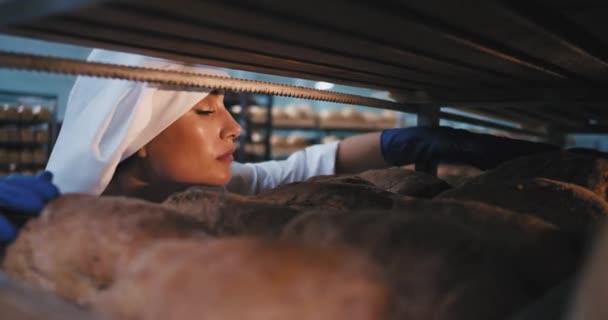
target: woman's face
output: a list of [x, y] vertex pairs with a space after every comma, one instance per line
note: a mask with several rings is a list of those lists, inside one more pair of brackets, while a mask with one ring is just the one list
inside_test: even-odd
[[241, 134], [241, 128], [226, 109], [223, 103], [224, 94], [215, 92], [210, 94], [195, 105], [190, 110], [162, 132], [137, 153], [144, 159], [147, 172], [150, 179], [156, 182], [174, 182], [190, 184], [225, 185], [230, 179], [231, 175], [230, 168], [235, 148], [234, 140]]

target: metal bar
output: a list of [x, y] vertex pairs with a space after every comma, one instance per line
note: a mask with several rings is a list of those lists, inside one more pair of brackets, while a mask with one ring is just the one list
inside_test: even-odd
[[271, 94], [267, 96], [267, 100], [266, 129], [266, 135], [264, 139], [265, 148], [264, 157], [266, 161], [271, 159], [272, 155], [272, 151], [271, 136], [273, 132], [272, 110], [274, 102], [274, 98]]
[[141, 26], [132, 27], [125, 24], [103, 23], [75, 18], [56, 18], [52, 20], [38, 22], [36, 27], [51, 32], [57, 31], [68, 33], [78, 37], [87, 37], [93, 34], [97, 39], [108, 40], [115, 39], [133, 46], [146, 46], [159, 50], [166, 48], [179, 48], [179, 51], [208, 56], [218, 60], [231, 60], [243, 63], [250, 63], [254, 61], [258, 64], [263, 64], [267, 66], [281, 66], [286, 69], [302, 71], [319, 74], [332, 74], [353, 79], [368, 79], [376, 83], [404, 89], [421, 88], [456, 88], [456, 86], [412, 79], [401, 76], [392, 76], [397, 73], [392, 69], [387, 73], [375, 70], [364, 62], [352, 63], [348, 66], [344, 66], [344, 59], [339, 63], [343, 65], [327, 63], [327, 59], [322, 58], [321, 61], [312, 61], [295, 49], [293, 56], [285, 52], [278, 54], [272, 44], [262, 42], [257, 44], [257, 48], [243, 48], [246, 39], [229, 35], [225, 32], [211, 32], [215, 36], [201, 37], [210, 31], [196, 27], [184, 28], [175, 28], [173, 33], [166, 30], [171, 28], [160, 21], [150, 20], [137, 15], [129, 20], [149, 25], [153, 23], [158, 26], [158, 30], [147, 30]]
[[[529, 103], [527, 102], [564, 104], [576, 102], [579, 103], [598, 103], [608, 101], [608, 92], [602, 89], [592, 87], [580, 88], [577, 87], [573, 88], [563, 88], [559, 89], [547, 88], [536, 88], [514, 89], [511, 91], [506, 91], [486, 90], [482, 91], [476, 90], [452, 90], [430, 91], [417, 91], [403, 92], [399, 96], [400, 101], [410, 105], [419, 104], [429, 104], [433, 103], [451, 105], [469, 105], [490, 102], [513, 103]], [[180, 55], [170, 55], [162, 56], [169, 58], [178, 56], [185, 61], [202, 63], [201, 57], [183, 56], [187, 53], [180, 53]], [[257, 71], [265, 71], [268, 73], [281, 73], [281, 69], [273, 69], [269, 67], [259, 67]], [[158, 56], [159, 51], [149, 51], [142, 48], [141, 53], [147, 53]], [[236, 68], [242, 67], [242, 64], [232, 63], [227, 63], [226, 66]], [[332, 81], [331, 75], [316, 75], [317, 80], [322, 77], [328, 78]], [[290, 72], [289, 75], [297, 77], [304, 74], [295, 72]], [[400, 104], [393, 104], [389, 107], [381, 107], [392, 109]], [[381, 88], [382, 86], [367, 83], [369, 86]], [[339, 82], [348, 82], [348, 80], [340, 79], [335, 79]], [[124, 48], [124, 46], [112, 46], [117, 49]], [[395, 109], [400, 111], [411, 112], [407, 110]], [[170, 51], [170, 47], [165, 52]], [[352, 83], [354, 86], [358, 83]]]
[[601, 120], [606, 118], [606, 115], [601, 112], [597, 112], [600, 110], [596, 110], [593, 106], [586, 105], [584, 106], [580, 106], [576, 111], [581, 110], [587, 119], [590, 120], [601, 121]]
[[[421, 108], [417, 115], [417, 126], [424, 126], [435, 127], [439, 126], [440, 118], [439, 119], [440, 111], [440, 107], [437, 105], [429, 105]], [[415, 165], [415, 170], [427, 173], [432, 175], [437, 176], [438, 162], [433, 162], [429, 163], [425, 162], [416, 162]]]
[[495, 1], [506, 13], [519, 22], [528, 26], [537, 32], [545, 36], [553, 39], [565, 46], [578, 53], [586, 56], [605, 66], [608, 66], [608, 58], [607, 49], [600, 44], [603, 42], [596, 39], [575, 24], [546, 9], [541, 7], [530, 1]]
[[[550, 103], [552, 107], [563, 109], [574, 107], [578, 107], [582, 105], [589, 107], [600, 107], [602, 108], [607, 105], [608, 100], [602, 101], [605, 98], [595, 101], [584, 101], [582, 91], [580, 91], [580, 95], [574, 92], [582, 88], [578, 87], [570, 88], [565, 87], [561, 89], [562, 93], [561, 96], [567, 100], [564, 101], [549, 102], [553, 100], [550, 92], [545, 91], [541, 88], [537, 88], [539, 91], [539, 98], [534, 101], [506, 101], [473, 102], [466, 104], [459, 103], [452, 105], [455, 107], [466, 107], [485, 108], [489, 110], [499, 109], [507, 107], [516, 106], [532, 109], [546, 107]], [[573, 95], [569, 97], [568, 90], [572, 90]], [[554, 89], [556, 93], [560, 91], [559, 87]], [[593, 91], [589, 91], [586, 93], [593, 95]], [[548, 100], [542, 100], [543, 95]], [[576, 95], [576, 99], [571, 99]], [[517, 91], [515, 88], [512, 93]], [[599, 87], [595, 88], [599, 91]]]
[[417, 112], [417, 108], [379, 99], [328, 91], [257, 81], [228, 78], [208, 75], [154, 69], [87, 62], [71, 59], [44, 57], [35, 55], [10, 53], [0, 51], [0, 67], [67, 74], [89, 76], [155, 83], [159, 84], [191, 89], [210, 89], [227, 90], [241, 92], [259, 93], [348, 104], [363, 105], [396, 110], [408, 110], [408, 112]]
[[[402, 96], [408, 104], [427, 104], [431, 103], [444, 104], [468, 104], [492, 101], [497, 102], [524, 103], [532, 101], [537, 102], [563, 104], [561, 103], [581, 102], [586, 103], [602, 101], [608, 101], [608, 92], [600, 88], [586, 87], [588, 88], [571, 88], [555, 89], [551, 88], [515, 89], [511, 91], [480, 90], [442, 90], [415, 92], [406, 92]], [[336, 81], [340, 83], [349, 83], [355, 85], [362, 85], [379, 88], [384, 87], [380, 85], [363, 81], [355, 82], [351, 79], [339, 78], [332, 78], [332, 74], [308, 74], [309, 77], [317, 79], [323, 78], [332, 81]], [[262, 72], [287, 75], [297, 77], [307, 76], [306, 72], [290, 71], [264, 66], [254, 66], [258, 72]], [[173, 58], [178, 57], [184, 59], [188, 58], [192, 62], [201, 62], [206, 60], [198, 56], [193, 57], [184, 52], [174, 53]], [[225, 62], [224, 66], [242, 69], [244, 65], [236, 62]], [[390, 88], [385, 85], [384, 89], [399, 91], [404, 88]], [[129, 45], [124, 44], [120, 46], [113, 46], [119, 49]], [[171, 52], [172, 48], [166, 48], [164, 53]], [[213, 65], [218, 65], [217, 61], [211, 61]], [[154, 55], [159, 55], [159, 51], [154, 51]], [[141, 52], [150, 52], [142, 48]]]
[[534, 131], [500, 124], [493, 122], [469, 117], [461, 115], [453, 114], [444, 112], [440, 112], [439, 117], [442, 119], [459, 122], [485, 127], [501, 130], [503, 131], [516, 133], [539, 137], [543, 137], [546, 135], [541, 132]]
[[602, 105], [594, 105], [586, 104], [583, 108], [584, 112], [588, 119], [588, 124], [592, 125], [597, 124], [602, 125], [608, 123], [608, 115], [604, 108], [606, 104]]
[[[551, 105], [550, 110], [545, 102], [531, 102], [514, 104], [512, 103], [490, 103], [467, 105], [456, 105], [455, 107], [465, 110], [471, 110], [475, 112], [481, 112], [490, 117], [502, 117], [509, 121], [531, 125], [547, 124], [550, 120], [543, 116], [543, 111], [536, 114], [525, 114], [519, 110], [524, 110], [528, 111], [536, 109], [541, 111], [546, 110], [546, 112], [566, 114], [571, 120], [578, 120], [580, 125], [599, 123], [608, 120], [608, 114], [597, 108], [601, 108], [607, 103], [567, 102], [563, 102], [558, 105]], [[518, 110], [507, 109], [515, 107]]]
[[575, 86], [558, 88], [552, 87], [519, 87], [501, 90], [477, 90], [472, 88], [468, 90], [435, 90], [415, 91], [397, 94], [399, 101], [418, 104], [437, 104], [453, 106], [487, 106], [492, 105], [499, 107], [519, 105], [527, 107], [534, 106], [530, 109], [538, 108], [539, 105], [543, 106], [550, 105], [557, 107], [566, 105], [579, 104], [602, 104], [608, 102], [608, 92], [601, 87], [588, 86], [584, 87]]
[[398, 15], [402, 19], [406, 19], [416, 23], [418, 27], [423, 28], [437, 35], [493, 57], [513, 63], [558, 78], [569, 78], [573, 75], [564, 69], [505, 46], [495, 41], [478, 36], [467, 31], [433, 18], [411, 7], [407, 6], [402, 2], [380, 2], [384, 7], [384, 13], [388, 15]]
[[558, 146], [562, 147], [565, 145], [566, 141], [566, 135], [562, 129], [558, 127], [549, 127], [548, 133], [547, 137], [549, 142]]
[[394, 90], [398, 91], [407, 90], [411, 90], [410, 88], [398, 87], [388, 84], [383, 85], [374, 82], [370, 82], [365, 79], [345, 78], [335, 74], [327, 74], [313, 73], [306, 70], [283, 68], [273, 65], [259, 65], [255, 59], [242, 62], [230, 60], [217, 56], [193, 55], [192, 53], [183, 51], [176, 51], [180, 48], [167, 47], [155, 50], [147, 46], [136, 46], [132, 43], [126, 42], [117, 42], [109, 40], [96, 38], [94, 34], [86, 37], [81, 37], [70, 34], [58, 32], [48, 32], [45, 30], [39, 30], [28, 27], [18, 27], [20, 28], [3, 29], [9, 33], [29, 37], [35, 37], [40, 38], [43, 33], [45, 39], [103, 48], [165, 58], [172, 60], [176, 60], [193, 63], [211, 65], [221, 67], [257, 72], [314, 80], [322, 80], [354, 86], [361, 86], [383, 90]]
[[250, 51], [241, 50], [237, 48], [223, 47], [219, 44], [193, 40], [177, 35], [160, 34], [151, 31], [147, 33], [141, 30], [114, 29], [109, 25], [88, 25], [61, 20], [54, 20], [54, 22], [41, 22], [36, 26], [48, 32], [61, 32], [78, 37], [94, 37], [103, 41], [111, 41], [115, 39], [130, 46], [146, 47], [157, 50], [168, 50], [195, 55], [201, 55], [209, 59], [230, 61], [243, 64], [254, 63], [267, 67], [280, 66], [285, 70], [298, 71], [314, 75], [318, 79], [328, 74], [335, 75], [341, 78], [359, 79], [372, 82], [385, 87], [399, 88], [397, 90], [409, 90], [413, 88], [406, 81], [357, 71], [334, 68], [287, 58], [281, 58]]
[[68, 11], [71, 11], [103, 2], [100, 0], [6, 0], [4, 1], [0, 1], [0, 25], [7, 25], [19, 23], [23, 24], [41, 17]]
[[250, 134], [251, 129], [249, 125], [248, 117], [249, 101], [249, 93], [240, 92], [238, 95], [239, 104], [241, 108], [241, 111], [237, 118], [237, 121], [243, 130], [242, 134], [238, 137], [239, 147], [235, 155], [235, 160], [241, 162], [246, 162], [246, 154], [245, 147], [247, 143], [247, 138]]
[[[368, 57], [374, 57], [383, 56], [397, 63], [410, 62], [409, 68], [425, 65], [424, 71], [431, 65], [435, 72], [445, 72], [449, 69], [453, 74], [474, 73], [479, 77], [490, 76], [495, 80], [523, 81], [510, 75], [464, 61], [459, 60], [447, 55], [424, 52], [411, 47], [405, 47], [395, 43], [384, 41], [376, 37], [354, 33], [348, 29], [340, 28], [325, 24], [320, 24], [315, 21], [292, 15], [286, 16], [272, 9], [281, 3], [273, 2], [271, 7], [260, 7], [250, 2], [243, 1], [226, 3], [226, 1], [212, 0], [203, 2], [187, 1], [178, 1], [181, 5], [171, 4], [170, 8], [163, 0], [141, 0], [127, 3], [134, 8], [151, 7], [175, 13], [185, 17], [200, 16], [199, 12], [214, 12], [208, 19], [214, 19], [218, 23], [223, 23], [226, 28], [240, 27], [239, 32], [256, 32], [261, 37], [271, 38], [276, 41], [296, 41], [300, 44], [308, 47], [340, 49], [340, 54], [361, 55]], [[222, 17], [232, 17], [232, 19], [226, 19]], [[255, 15], [250, 14], [255, 11]]]
[[546, 119], [548, 123], [555, 127], [570, 128], [578, 128], [584, 126], [585, 124], [584, 122], [565, 115], [561, 115], [556, 112], [547, 112], [546, 110], [542, 110], [542, 108], [532, 108], [530, 109], [516, 106], [510, 108], [522, 112], [534, 115], [540, 118]]
[[606, 113], [594, 108], [590, 105], [582, 105], [578, 104], [571, 107], [565, 108], [560, 108], [558, 111], [566, 114], [570, 116], [574, 119], [578, 118], [587, 125], [600, 125], [608, 123], [608, 116]]
[[417, 115], [417, 126], [428, 126], [435, 127], [439, 125], [439, 115], [441, 114], [439, 106], [433, 105], [429, 105], [425, 106], [421, 106], [421, 107]]
[[533, 117], [527, 115], [522, 113], [517, 113], [500, 107], [488, 108], [479, 106], [471, 107], [465, 107], [457, 106], [456, 108], [483, 116], [487, 117], [519, 124], [523, 127], [537, 127], [541, 126], [546, 125], [545, 121], [541, 119]]
[[[333, 73], [344, 71], [367, 73], [421, 86], [434, 87], [459, 87], [458, 78], [446, 74], [422, 71], [396, 64], [367, 57], [353, 56], [352, 53], [338, 52], [324, 48], [313, 48], [304, 46], [293, 40], [274, 40], [248, 32], [241, 32], [209, 22], [203, 16], [191, 17], [185, 17], [149, 8], [137, 10], [108, 6], [89, 11], [85, 10], [63, 19], [85, 25], [95, 23], [106, 28], [140, 30], [150, 35], [149, 25], [153, 23], [156, 27], [153, 33], [158, 34], [160, 38], [167, 37], [172, 37], [184, 38], [190, 41], [215, 42], [218, 47], [225, 47], [230, 46], [243, 52], [252, 52], [259, 55], [286, 59], [290, 62], [297, 58], [299, 62], [336, 69]], [[56, 24], [58, 19], [53, 19], [48, 23]], [[111, 15], [111, 20], [107, 19]]]
[[538, 110], [557, 115], [570, 119], [579, 123], [578, 126], [579, 127], [589, 124], [589, 119], [593, 119], [593, 116], [589, 115], [587, 111], [579, 105], [576, 105], [571, 108], [557, 108], [546, 106]]
[[576, 129], [572, 129], [564, 131], [565, 134], [608, 134], [608, 125], [591, 125], [593, 126], [589, 126], [582, 128]]

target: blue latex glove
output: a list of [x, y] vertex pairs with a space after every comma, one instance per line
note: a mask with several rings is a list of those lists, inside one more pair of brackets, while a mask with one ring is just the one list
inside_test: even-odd
[[482, 170], [486, 170], [497, 166], [501, 163], [521, 156], [533, 154], [561, 150], [558, 146], [542, 143], [538, 143], [495, 136], [486, 134], [476, 134], [465, 130], [446, 127], [422, 127], [415, 127], [384, 130], [381, 135], [381, 149], [385, 160], [388, 164], [399, 166], [420, 163], [438, 162], [449, 163], [461, 163], [471, 165]]
[[[0, 211], [25, 217], [39, 214], [47, 202], [59, 196], [59, 191], [57, 187], [51, 183], [53, 173], [45, 171], [36, 176], [13, 175], [0, 179]], [[7, 216], [0, 213], [0, 241], [4, 242], [13, 240], [16, 235], [16, 227], [8, 220]]]

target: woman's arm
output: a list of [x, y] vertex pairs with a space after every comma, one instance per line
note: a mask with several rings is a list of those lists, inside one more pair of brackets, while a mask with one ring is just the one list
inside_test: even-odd
[[294, 153], [285, 160], [277, 161], [268, 161], [257, 163], [233, 163], [231, 168], [232, 172], [232, 178], [225, 188], [230, 192], [248, 195], [256, 194], [276, 187], [282, 184], [302, 181], [314, 176], [335, 174], [335, 168], [338, 143], [330, 143], [332, 144], [315, 145]]
[[341, 173], [358, 173], [366, 170], [414, 164], [420, 162], [439, 162], [468, 164], [483, 170], [491, 169], [501, 163], [517, 157], [537, 153], [561, 150], [558, 146], [500, 137], [484, 134], [476, 134], [463, 130], [446, 127], [413, 127], [409, 128], [389, 129], [382, 132], [362, 134], [350, 137], [337, 144], [317, 145], [295, 153], [285, 161], [270, 161], [252, 164], [233, 164], [233, 178], [227, 187], [228, 191], [244, 194], [255, 194], [278, 186], [285, 183], [302, 181], [314, 176]]
[[336, 157], [335, 170], [336, 173], [358, 173], [366, 170], [384, 168], [388, 166], [382, 154], [380, 143], [381, 132], [369, 133], [352, 136], [343, 140], [339, 144]]

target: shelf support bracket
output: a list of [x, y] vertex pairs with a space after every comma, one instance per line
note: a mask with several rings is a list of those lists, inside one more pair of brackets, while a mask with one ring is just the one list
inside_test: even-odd
[[[438, 127], [440, 120], [439, 116], [440, 112], [440, 107], [437, 105], [427, 105], [425, 106], [421, 106], [420, 110], [417, 114], [417, 126]], [[427, 163], [429, 162], [419, 162], [415, 164], [415, 170], [427, 173], [437, 177], [437, 172], [438, 162]]]

